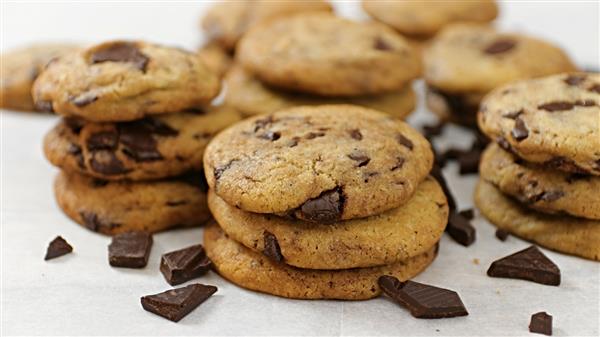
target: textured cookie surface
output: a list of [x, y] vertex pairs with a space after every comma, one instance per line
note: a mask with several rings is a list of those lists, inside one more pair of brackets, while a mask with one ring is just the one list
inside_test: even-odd
[[205, 153], [204, 162], [208, 183], [226, 202], [243, 210], [260, 213], [285, 213], [290, 216], [314, 222], [328, 222], [369, 216], [400, 206], [410, 198], [419, 184], [428, 174], [432, 166], [433, 156], [429, 143], [423, 136], [404, 122], [370, 109], [347, 105], [326, 105], [315, 107], [300, 107], [284, 110], [274, 114], [257, 116], [243, 121], [223, 131], [212, 140]]
[[241, 36], [250, 28], [260, 22], [272, 18], [282, 16], [286, 16], [302, 12], [324, 11], [327, 12], [332, 10], [331, 6], [325, 1], [318, 0], [310, 1], [281, 1], [255, 0], [253, 1], [223, 1], [213, 5], [208, 10], [202, 21], [202, 27], [204, 31], [208, 36], [208, 39], [217, 43], [227, 50], [233, 50]]
[[484, 98], [478, 117], [478, 124], [482, 131], [506, 150], [516, 154], [526, 161], [540, 163], [548, 167], [570, 172], [600, 175], [600, 74], [584, 73], [572, 73], [552, 76], [538, 79], [522, 81], [498, 88]]
[[403, 34], [412, 36], [423, 37], [427, 37], [433, 35], [443, 27], [448, 24], [454, 22], [466, 21], [477, 22], [488, 22], [494, 19], [499, 12], [494, 0], [447, 1], [391, 1], [365, 0], [361, 3], [366, 12], [375, 19], [386, 24], [391, 26]]
[[162, 178], [177, 175], [187, 171], [201, 169], [204, 150], [212, 137], [221, 130], [241, 119], [238, 111], [225, 107], [212, 107], [201, 110], [160, 115], [129, 122], [109, 123], [100, 123], [86, 122], [76, 119], [64, 119], [46, 135], [44, 143], [44, 152], [49, 161], [54, 165], [70, 172], [79, 172], [87, 175], [109, 180], [141, 180]]
[[292, 16], [288, 18], [270, 20], [254, 28], [243, 37], [239, 44], [237, 57], [244, 66], [263, 81], [272, 85], [293, 90], [327, 96], [348, 96], [374, 94], [399, 90], [420, 74], [420, 61], [416, 53], [401, 36], [383, 25], [375, 23], [360, 23], [322, 13], [312, 13]]
[[208, 69], [196, 54], [179, 49], [161, 46], [142, 42], [120, 41], [112, 41], [90, 47], [90, 48], [66, 55], [50, 63], [42, 74], [35, 81], [32, 91], [33, 98], [37, 108], [41, 110], [52, 111], [65, 116], [78, 116], [91, 121], [127, 121], [141, 118], [147, 115], [176, 112], [206, 104], [219, 93], [220, 85], [217, 76]]
[[31, 111], [35, 110], [31, 94], [31, 89], [34, 81], [49, 61], [54, 58], [77, 49], [77, 45], [67, 44], [35, 44], [30, 46], [17, 49], [8, 52], [1, 55], [0, 88], [0, 107], [18, 110]]
[[491, 144], [482, 157], [479, 171], [482, 179], [493, 184], [502, 192], [516, 198], [528, 207], [549, 213], [567, 213], [571, 215], [592, 219], [600, 220], [600, 177], [589, 175], [574, 174], [546, 168], [534, 164], [530, 164], [503, 150], [497, 144]]
[[211, 190], [208, 195], [209, 208], [222, 229], [234, 240], [259, 253], [264, 252], [266, 244], [264, 238], [265, 232], [270, 233], [277, 241], [286, 264], [301, 268], [316, 269], [344, 269], [376, 266], [398, 262], [426, 252], [439, 240], [446, 226], [448, 215], [448, 209], [445, 196], [434, 178], [428, 177], [418, 188], [413, 197], [404, 205], [381, 214], [361, 219], [341, 221], [330, 224], [316, 224], [274, 216], [243, 211], [227, 204]]
[[180, 177], [148, 182], [109, 182], [84, 176], [76, 173], [70, 174], [62, 172], [56, 178], [54, 187], [56, 200], [61, 209], [74, 221], [91, 230], [109, 235], [132, 231], [142, 231], [157, 232], [176, 227], [187, 227], [203, 224], [211, 217], [206, 202], [206, 186], [201, 173], [191, 173]]
[[504, 195], [495, 187], [491, 184], [480, 180], [476, 188], [475, 203], [485, 217], [496, 226], [526, 240], [534, 242], [549, 249], [594, 260], [600, 260], [600, 221], [565, 216], [551, 215], [537, 212], [529, 209]]
[[401, 280], [407, 280], [417, 275], [432, 262], [436, 254], [437, 246], [432, 247], [424, 253], [416, 256], [405, 261], [385, 266], [332, 271], [300, 269], [281, 263], [274, 262], [262, 254], [254, 252], [226, 236], [217, 225], [213, 224], [204, 229], [204, 244], [206, 252], [220, 275], [241, 287], [282, 297], [302, 299], [331, 299], [360, 300], [372, 298], [378, 296], [381, 292], [376, 280], [383, 275], [389, 275], [394, 276]]
[[263, 83], [247, 72], [240, 66], [234, 66], [225, 77], [225, 83], [227, 87], [225, 102], [247, 116], [268, 113], [273, 113], [280, 110], [296, 106], [311, 105], [338, 104], [344, 103], [362, 106], [384, 112], [398, 118], [403, 118], [412, 112], [416, 104], [416, 96], [410, 84], [399, 91], [376, 95], [349, 97], [326, 97], [292, 92], [276, 89]]
[[540, 40], [517, 34], [500, 32], [489, 26], [474, 24], [456, 24], [448, 27], [435, 37], [424, 53], [424, 77], [427, 84], [448, 93], [485, 93], [499, 86], [516, 80], [549, 75], [576, 70], [568, 55], [556, 46]]

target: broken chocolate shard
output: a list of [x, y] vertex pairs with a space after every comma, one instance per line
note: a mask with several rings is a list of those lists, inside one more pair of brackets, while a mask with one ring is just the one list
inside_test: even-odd
[[308, 221], [319, 223], [330, 223], [339, 220], [343, 211], [344, 203], [345, 201], [342, 189], [339, 187], [332, 190], [326, 191], [317, 197], [306, 201], [302, 205], [296, 212], [296, 217]]
[[509, 235], [509, 232], [503, 229], [497, 229], [495, 233], [495, 236], [500, 240], [505, 242]]
[[54, 240], [51, 241], [48, 247], [45, 255], [44, 260], [48, 260], [56, 258], [67, 254], [72, 252], [73, 250], [72, 246], [63, 238], [61, 236], [57, 236]]
[[131, 63], [140, 70], [145, 72], [149, 59], [149, 58], [140, 51], [135, 43], [127, 42], [115, 42], [117, 43], [107, 44], [101, 49], [95, 51], [91, 56], [91, 63], [93, 64], [105, 62], [124, 62]]
[[152, 245], [153, 242], [151, 233], [140, 231], [130, 232], [115, 235], [112, 239], [112, 241], [108, 247], [109, 257], [110, 266], [130, 268], [142, 268], [146, 266]]
[[537, 333], [546, 335], [551, 336], [552, 334], [552, 323], [553, 317], [545, 312], [539, 312], [532, 315], [529, 326], [529, 331], [533, 333]]
[[476, 233], [475, 229], [471, 224], [468, 219], [463, 216], [459, 213], [451, 212], [446, 229], [446, 232], [457, 242], [465, 246], [470, 246], [474, 242], [476, 237]]
[[474, 216], [474, 211], [471, 207], [471, 209], [466, 209], [459, 212], [457, 213], [462, 216], [468, 220], [473, 220]]
[[407, 148], [412, 151], [414, 146], [411, 140], [401, 134], [398, 134], [397, 136], [397, 140], [399, 143]]
[[446, 180], [445, 179], [442, 171], [440, 167], [436, 164], [434, 164], [432, 169], [430, 173], [438, 182], [442, 188], [443, 191], [446, 196], [448, 203], [449, 209], [451, 212], [456, 210], [456, 202], [450, 190]]
[[170, 290], [154, 295], [148, 295], [141, 298], [141, 302], [143, 309], [150, 312], [163, 317], [172, 321], [177, 322], [183, 318], [211, 296], [217, 291], [217, 287], [210, 285], [205, 285], [197, 283], [183, 287]]
[[283, 262], [284, 260], [279, 244], [276, 237], [271, 233], [266, 230], [263, 234], [264, 246], [263, 250], [263, 254], [272, 260], [279, 263]]
[[177, 285], [206, 274], [210, 269], [212, 265], [211, 261], [206, 255], [205, 251], [202, 245], [198, 244], [189, 247], [163, 254], [161, 259], [160, 270], [168, 283], [172, 285]]
[[450, 290], [412, 281], [401, 282], [396, 277], [384, 275], [378, 278], [378, 284], [384, 293], [409, 310], [414, 317], [419, 318], [446, 318], [469, 315], [459, 296], [456, 292]]
[[559, 268], [535, 246], [530, 247], [495, 261], [491, 264], [487, 272], [488, 276], [492, 277], [509, 278], [526, 280], [542, 284], [559, 286], [561, 277]]

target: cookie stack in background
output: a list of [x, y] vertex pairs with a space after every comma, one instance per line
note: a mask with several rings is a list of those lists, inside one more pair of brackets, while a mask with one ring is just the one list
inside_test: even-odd
[[217, 271], [228, 280], [245, 288], [290, 298], [368, 299], [381, 293], [376, 280], [382, 275], [391, 275], [403, 280], [411, 278], [431, 264], [437, 252], [437, 245], [448, 219], [447, 199], [436, 180], [428, 176], [433, 162], [433, 154], [427, 140], [404, 122], [373, 110], [351, 105], [324, 105], [315, 107], [295, 107], [272, 114], [256, 116], [238, 123], [217, 135], [208, 146], [204, 158], [205, 172], [209, 186], [209, 206], [217, 223], [204, 230], [204, 246]]
[[206, 185], [201, 171], [203, 151], [213, 135], [241, 118], [236, 111], [223, 107], [206, 107], [221, 89], [217, 76], [208, 70], [196, 55], [177, 48], [171, 48], [138, 41], [112, 41], [93, 46], [61, 57], [51, 62], [34, 83], [32, 94], [37, 107], [64, 116], [45, 137], [44, 150], [47, 159], [54, 165], [62, 169], [55, 182], [55, 194], [59, 205], [67, 215], [80, 224], [92, 230], [110, 235], [135, 230], [154, 232], [178, 226], [191, 226], [203, 223], [210, 217], [206, 202]]
[[496, 89], [484, 99], [478, 117], [480, 129], [494, 141], [484, 153], [480, 166], [480, 179], [475, 196], [476, 203], [483, 215], [499, 228], [550, 249], [594, 260], [600, 259], [600, 73], [568, 73], [537, 79], [521, 81]]

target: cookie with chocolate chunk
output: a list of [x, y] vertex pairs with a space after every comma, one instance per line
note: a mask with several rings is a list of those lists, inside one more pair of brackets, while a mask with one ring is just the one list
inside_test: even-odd
[[476, 126], [476, 115], [481, 101], [488, 92], [501, 85], [517, 80], [548, 75], [575, 70], [576, 68], [566, 53], [556, 46], [544, 41], [519, 34], [500, 32], [489, 26], [474, 24], [456, 24], [447, 27], [431, 41], [424, 53], [424, 77], [428, 88], [426, 102], [430, 110], [443, 119], [471, 126]]
[[420, 254], [406, 260], [392, 264], [376, 267], [339, 270], [318, 270], [300, 269], [281, 263], [276, 262], [264, 255], [253, 251], [228, 237], [214, 222], [204, 230], [204, 245], [208, 256], [213, 263], [215, 269], [221, 276], [242, 287], [252, 290], [288, 298], [305, 299], [328, 299], [361, 300], [377, 297], [381, 292], [376, 280], [382, 275], [389, 275], [394, 276], [401, 280], [407, 280], [417, 275], [431, 263], [437, 254], [437, 244]]
[[335, 222], [330, 224], [315, 224], [297, 220], [287, 219], [271, 215], [246, 212], [228, 204], [211, 190], [208, 194], [209, 207], [215, 219], [230, 238], [259, 253], [265, 252], [269, 248], [270, 240], [276, 242], [283, 260], [286, 264], [301, 268], [312, 269], [337, 269], [362, 268], [395, 263], [424, 253], [440, 239], [448, 221], [448, 208], [446, 198], [441, 188], [433, 177], [429, 177], [420, 184], [412, 198], [402, 206], [367, 218]]
[[31, 95], [31, 89], [34, 81], [50, 61], [55, 58], [65, 54], [76, 50], [78, 46], [73, 44], [45, 43], [40, 43], [17, 49], [8, 52], [1, 55], [0, 88], [0, 107], [10, 109], [26, 111], [34, 111], [35, 109]]
[[600, 127], [598, 123], [600, 114], [600, 73], [567, 73], [537, 79], [520, 81], [496, 89], [484, 99], [478, 117], [479, 126], [483, 132], [506, 150], [511, 152], [526, 161], [567, 172], [600, 176]]
[[34, 83], [32, 90], [33, 99], [37, 108], [44, 111], [53, 111], [61, 115], [71, 117], [80, 117], [90, 121], [129, 121], [142, 118], [150, 115], [181, 111], [207, 104], [218, 94], [220, 87], [218, 77], [209, 70], [196, 54], [181, 49], [162, 46], [139, 41], [110, 41], [67, 55], [50, 63]]
[[400, 90], [420, 74], [420, 59], [404, 38], [386, 26], [376, 23], [355, 22], [328, 14], [318, 13], [311, 13], [270, 20], [259, 25], [247, 33], [240, 41], [236, 56], [243, 66], [262, 81], [277, 87], [324, 96], [349, 96], [378, 94]]
[[502, 149], [496, 144], [491, 144], [485, 151], [482, 156], [479, 170], [481, 178], [497, 187], [500, 191], [517, 199], [529, 207], [547, 213], [565, 213], [576, 216], [600, 221], [600, 177], [589, 175], [574, 174], [546, 168], [536, 164], [531, 164]]
[[201, 169], [204, 150], [212, 137], [221, 130], [241, 119], [239, 113], [232, 108], [221, 106], [192, 111], [157, 115], [129, 122], [105, 123], [86, 122], [79, 119], [64, 119], [47, 134], [44, 141], [44, 152], [49, 161], [54, 165], [66, 171], [79, 173], [107, 180], [142, 180], [162, 178], [180, 174], [189, 170]]
[[592, 260], [600, 261], [600, 221], [573, 217], [566, 215], [554, 215], [541, 213], [520, 204], [503, 193], [491, 183], [480, 180], [477, 186], [475, 196], [475, 203], [483, 215], [496, 226], [526, 240], [534, 242], [546, 248]]
[[432, 167], [433, 155], [430, 145], [422, 135], [407, 124], [377, 111], [350, 105], [325, 105], [314, 107], [298, 107], [247, 119], [219, 133], [207, 147], [204, 158], [204, 165], [209, 185], [226, 202], [243, 210], [258, 213], [275, 213], [315, 222], [327, 222], [364, 217], [398, 207], [408, 201], [421, 181], [425, 179]]
[[56, 178], [54, 186], [55, 197], [59, 206], [71, 219], [90, 230], [104, 234], [111, 235], [132, 231], [141, 231], [156, 232], [178, 227], [187, 227], [200, 225], [206, 222], [211, 216], [206, 203], [206, 183], [201, 172], [194, 172], [165, 180], [142, 182], [129, 182], [125, 181], [113, 182], [97, 179], [74, 173], [61, 172]]

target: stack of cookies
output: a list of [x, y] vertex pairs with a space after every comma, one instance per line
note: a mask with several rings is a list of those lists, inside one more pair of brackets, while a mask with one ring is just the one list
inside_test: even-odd
[[381, 292], [376, 280], [383, 275], [391, 275], [403, 280], [413, 277], [429, 265], [437, 254], [437, 245], [448, 219], [447, 199], [436, 180], [429, 176], [433, 161], [431, 147], [425, 138], [405, 123], [380, 112], [352, 105], [324, 105], [315, 107], [296, 107], [265, 115], [256, 116], [238, 123], [217, 135], [208, 146], [203, 160], [209, 188], [208, 199], [209, 207], [217, 223], [206, 228], [204, 234], [205, 248], [217, 271], [228, 280], [245, 288], [290, 298], [315, 299], [365, 299], [377, 296]]
[[567, 73], [543, 78], [518, 82], [496, 89], [485, 98], [478, 116], [479, 125], [482, 131], [494, 141], [486, 150], [481, 160], [480, 171], [481, 179], [476, 190], [475, 201], [482, 213], [500, 229], [554, 250], [600, 261], [600, 73]]
[[405, 118], [415, 107], [415, 96], [411, 83], [420, 74], [420, 59], [404, 38], [390, 28], [378, 23], [360, 23], [337, 17], [325, 11], [298, 14], [264, 21], [254, 27], [241, 38], [236, 49], [236, 63], [225, 76], [226, 89], [225, 102], [247, 116], [273, 112], [294, 106], [348, 103], [367, 107], [385, 112], [397, 118]]
[[216, 75], [208, 71], [196, 55], [176, 48], [170, 48], [143, 42], [114, 41], [103, 43], [53, 60], [35, 81], [32, 92], [36, 106], [41, 109], [54, 112], [64, 117], [45, 137], [44, 150], [49, 162], [62, 169], [55, 182], [55, 193], [59, 205], [68, 216], [89, 229], [109, 235], [135, 230], [154, 232], [177, 226], [192, 226], [206, 221], [210, 216], [206, 203], [206, 185], [201, 171], [203, 152], [212, 136], [241, 118], [236, 111], [222, 107], [205, 107], [219, 92], [220, 84]]

